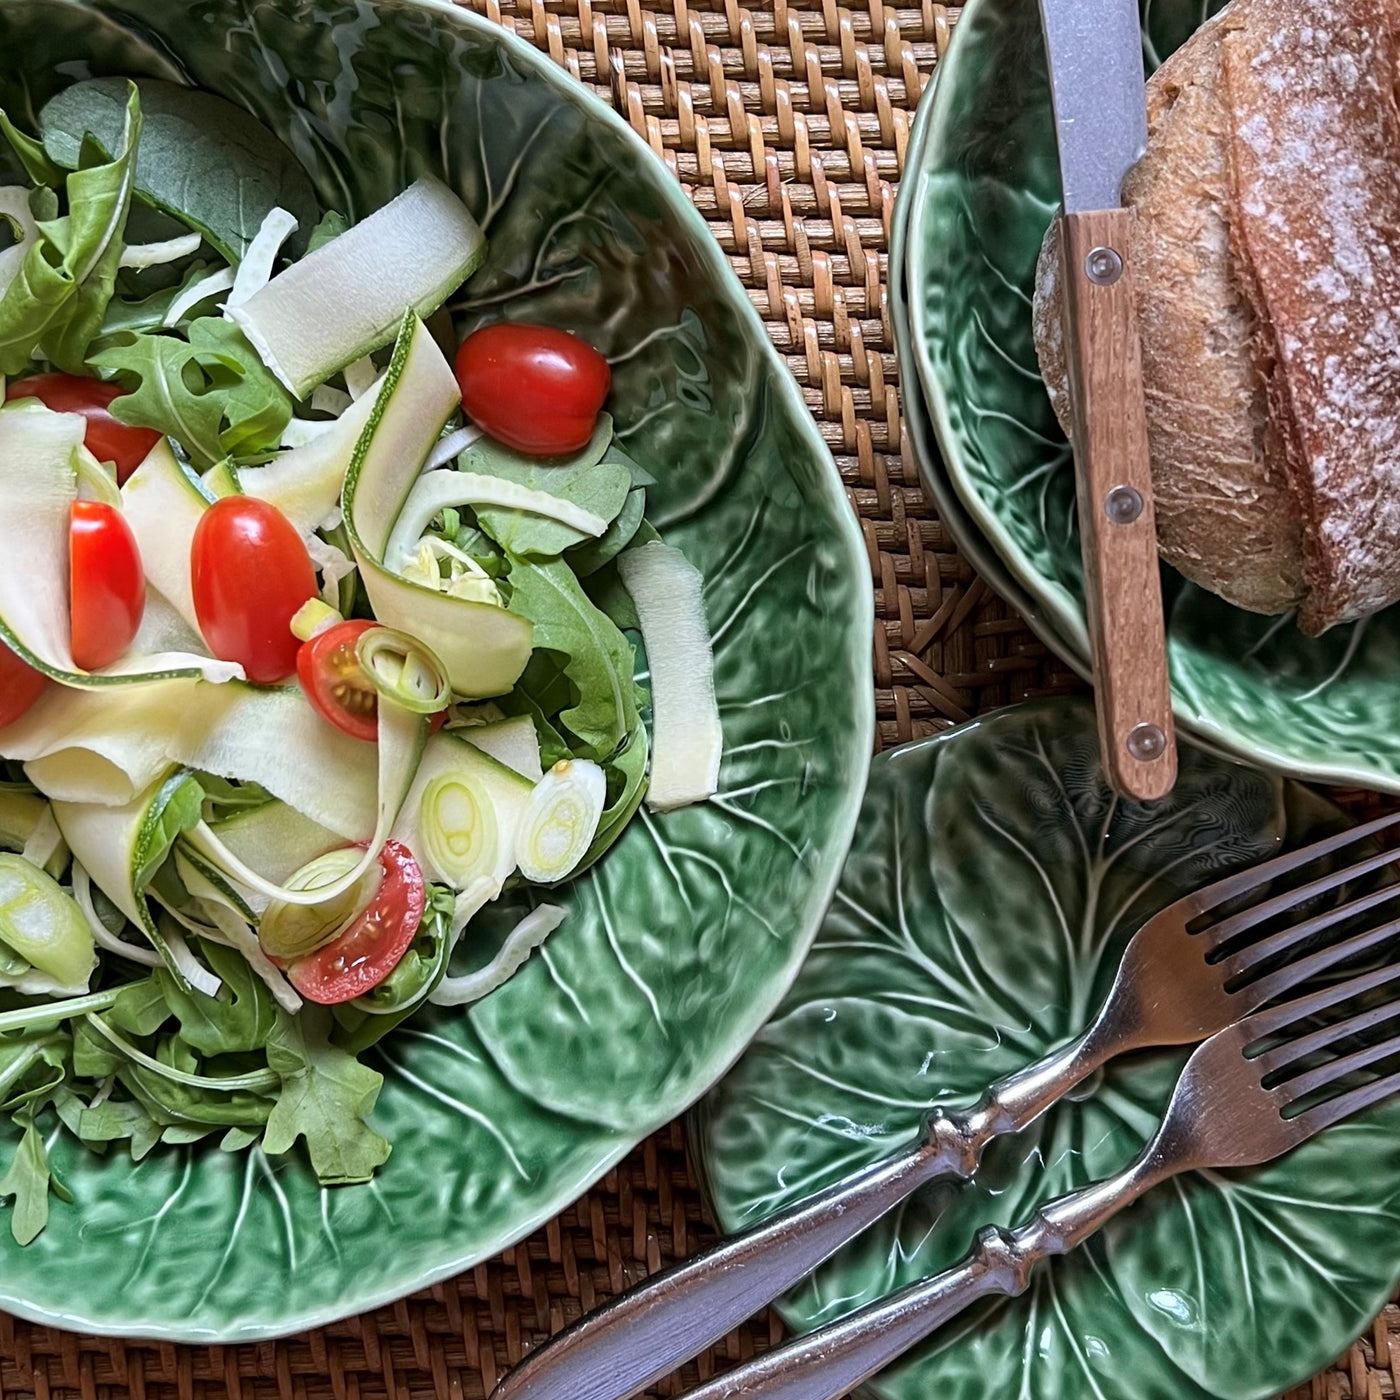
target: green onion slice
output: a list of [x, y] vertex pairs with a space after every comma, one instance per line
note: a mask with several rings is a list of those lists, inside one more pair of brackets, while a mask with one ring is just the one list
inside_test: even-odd
[[494, 807], [488, 795], [463, 772], [449, 772], [433, 780], [424, 791], [420, 813], [420, 825], [430, 861], [440, 876], [458, 889], [466, 888], [475, 878], [490, 876], [496, 867], [499, 849], [499, 831]]
[[577, 868], [592, 844], [606, 803], [606, 778], [599, 764], [585, 760], [565, 760], [555, 765], [536, 785], [518, 831], [516, 852], [520, 872], [533, 883], [550, 884], [563, 880]]
[[414, 714], [435, 715], [451, 703], [452, 692], [444, 665], [430, 648], [403, 632], [380, 626], [364, 632], [356, 645], [356, 656], [365, 673], [381, 697]]

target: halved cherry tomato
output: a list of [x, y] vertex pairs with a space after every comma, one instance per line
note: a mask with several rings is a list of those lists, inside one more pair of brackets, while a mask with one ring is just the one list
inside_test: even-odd
[[563, 330], [535, 325], [503, 323], [480, 328], [463, 342], [456, 359], [456, 373], [467, 415], [489, 435], [527, 455], [554, 456], [580, 451], [589, 442], [612, 383], [609, 363], [589, 344]]
[[74, 663], [80, 670], [93, 671], [113, 663], [126, 652], [141, 625], [146, 603], [146, 581], [137, 542], [121, 511], [101, 502], [78, 500], [70, 508], [70, 591], [71, 647]]
[[426, 888], [421, 869], [410, 851], [401, 843], [389, 841], [380, 854], [383, 878], [371, 903], [339, 938], [289, 967], [288, 976], [293, 986], [307, 1000], [324, 1005], [338, 1005], [366, 994], [390, 975], [411, 945], [421, 923], [426, 906]]
[[308, 700], [323, 718], [350, 736], [374, 743], [378, 736], [378, 694], [357, 659], [355, 649], [359, 638], [378, 624], [367, 620], [351, 620], [336, 624], [301, 645], [297, 658], [298, 677]]
[[40, 672], [30, 666], [4, 644], [0, 642], [0, 729], [15, 722], [33, 706], [47, 687], [47, 678]]
[[112, 461], [116, 465], [118, 485], [123, 484], [161, 439], [162, 434], [152, 429], [130, 426], [118, 421], [110, 412], [111, 402], [128, 392], [116, 384], [54, 372], [35, 375], [7, 385], [6, 399], [11, 401], [35, 397], [55, 412], [81, 414], [87, 421], [85, 444], [99, 461]]
[[291, 621], [303, 604], [316, 593], [315, 571], [303, 540], [289, 520], [275, 506], [248, 496], [229, 496], [210, 505], [196, 528], [191, 551], [192, 590], [196, 614], [206, 643], [219, 659], [239, 663], [251, 681], [267, 684], [283, 681], [296, 670], [300, 642], [291, 631]]

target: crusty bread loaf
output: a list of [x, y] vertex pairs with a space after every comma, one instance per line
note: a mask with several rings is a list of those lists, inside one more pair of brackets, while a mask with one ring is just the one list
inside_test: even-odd
[[[1325, 7], [1288, 0], [1236, 0], [1160, 68], [1148, 85], [1150, 151], [1125, 184], [1124, 198], [1137, 215], [1130, 255], [1137, 293], [1161, 553], [1183, 575], [1253, 612], [1278, 613], [1298, 608], [1300, 627], [1312, 634], [1400, 599], [1400, 110], [1396, 108], [1397, 40], [1394, 0], [1331, 0]], [[1059, 305], [1057, 242], [1052, 234], [1042, 252], [1035, 306], [1036, 339], [1048, 388], [1063, 423], [1070, 416]]]

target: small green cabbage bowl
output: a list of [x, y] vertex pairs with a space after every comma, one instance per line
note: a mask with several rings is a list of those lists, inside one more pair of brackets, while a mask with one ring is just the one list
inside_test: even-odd
[[[954, 492], [976, 537], [970, 549], [990, 547], [1030, 604], [1029, 615], [1043, 638], [1081, 671], [1088, 671], [1088, 653], [1072, 459], [1041, 379], [1032, 331], [1031, 296], [1042, 238], [1060, 203], [1061, 191], [1039, 9], [1020, 0], [969, 0], [919, 123], [900, 197], [905, 230], [902, 261], [915, 366], [943, 460], [923, 464]], [[1289, 620], [1246, 613], [1163, 569], [1174, 704], [1179, 725], [1219, 750], [1300, 778], [1400, 791], [1400, 607], [1309, 640]], [[1224, 0], [1142, 0], [1145, 56], [1152, 67], [1180, 45]]]
[[[495, 318], [544, 321], [583, 333], [613, 361], [613, 413], [629, 453], [652, 470], [651, 517], [703, 572], [727, 749], [719, 796], [709, 804], [662, 816], [642, 815], [598, 868], [561, 894], [569, 917], [535, 961], [470, 1013], [432, 1009], [395, 1031], [372, 1062], [386, 1080], [373, 1120], [395, 1150], [372, 1186], [322, 1191], [301, 1159], [163, 1145], [136, 1164], [123, 1151], [97, 1156], [60, 1138], [53, 1163], [77, 1204], [54, 1203], [48, 1230], [25, 1250], [0, 1231], [0, 1308], [78, 1330], [224, 1342], [286, 1333], [355, 1313], [427, 1285], [491, 1256], [555, 1215], [648, 1134], [674, 1117], [718, 1079], [769, 1015], [797, 972], [842, 867], [864, 786], [874, 723], [869, 667], [873, 605], [863, 547], [829, 455], [736, 278], [677, 183], [614, 114], [523, 43], [469, 12], [426, 0], [0, 0], [0, 103], [23, 129], [53, 92], [85, 76], [142, 75], [198, 85], [247, 108], [283, 139], [312, 177], [323, 205], [360, 218], [430, 171], [459, 191], [489, 234], [490, 254], [455, 308], [459, 332]], [[9, 1162], [17, 1136], [0, 1130], [0, 1161]]]

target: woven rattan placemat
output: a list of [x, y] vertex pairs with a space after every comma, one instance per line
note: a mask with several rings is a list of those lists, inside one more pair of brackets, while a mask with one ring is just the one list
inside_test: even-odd
[[[914, 108], [956, 24], [957, 6], [924, 2], [922, 10], [816, 0], [741, 8], [737, 0], [648, 8], [639, 0], [475, 0], [478, 8], [543, 49], [576, 78], [600, 89], [664, 159], [704, 213], [799, 383], [841, 470], [866, 541], [878, 616], [873, 663], [881, 747], [893, 746], [1022, 698], [1077, 689], [1078, 683], [965, 564], [922, 492], [903, 432], [886, 288], [889, 222]], [[357, 1400], [482, 1397], [527, 1348], [604, 1298], [712, 1240], [678, 1124], [644, 1144], [575, 1207], [505, 1256], [398, 1305], [283, 1342], [210, 1349], [85, 1337], [0, 1318], [0, 1400], [214, 1399]], [[1394, 1397], [1400, 1380], [1400, 1311], [1391, 1306], [1368, 1337], [1291, 1400]], [[779, 1326], [765, 1317], [739, 1331], [681, 1378], [689, 1383], [769, 1345]]]

